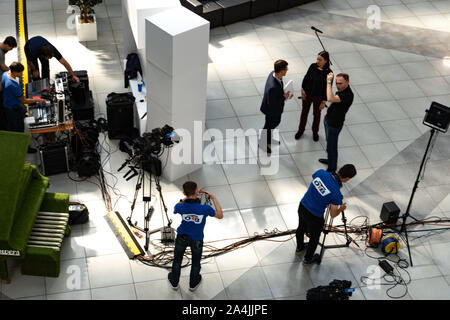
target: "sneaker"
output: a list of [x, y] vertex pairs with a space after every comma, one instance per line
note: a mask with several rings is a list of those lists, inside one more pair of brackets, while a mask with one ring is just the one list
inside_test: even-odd
[[313, 139], [316, 143], [319, 139], [319, 137], [318, 133], [313, 133]]
[[168, 280], [173, 290], [178, 290], [179, 286], [179, 284], [174, 285], [172, 282], [171, 277], [172, 274], [170, 272], [168, 275]]
[[295, 140], [299, 140], [303, 134], [303, 132], [299, 131], [295, 134]]
[[196, 290], [200, 284], [202, 280], [202, 276], [200, 275], [198, 276], [200, 277], [198, 283], [193, 287], [190, 286], [189, 289], [191, 292]]
[[315, 263], [320, 264], [321, 261], [320, 256], [319, 254], [314, 254], [312, 258], [309, 260], [304, 259], [303, 262], [304, 265], [310, 265]]
[[318, 161], [323, 164], [328, 165], [328, 160], [323, 158], [319, 159]]
[[37, 149], [30, 147], [28, 147], [27, 153], [36, 153], [37, 151]]

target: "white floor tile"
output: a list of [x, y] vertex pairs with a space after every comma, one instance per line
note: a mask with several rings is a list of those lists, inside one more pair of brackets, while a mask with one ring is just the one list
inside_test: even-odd
[[167, 279], [163, 280], [157, 280], [145, 282], [135, 283], [135, 287], [138, 300], [180, 300], [182, 299], [181, 295], [180, 290], [175, 291], [171, 288], [170, 284]]
[[251, 269], [244, 269], [221, 272], [221, 276], [229, 298], [235, 300], [269, 299], [272, 297], [269, 287], [265, 279], [264, 274], [259, 266]]
[[60, 268], [60, 274], [58, 278], [47, 277], [45, 278], [46, 288], [46, 294], [53, 294], [81, 290], [85, 290], [90, 288], [89, 276], [85, 258], [81, 258], [79, 259], [73, 259], [69, 260], [61, 261]]
[[91, 295], [91, 291], [90, 289], [88, 290], [84, 290], [68, 292], [64, 293], [52, 294], [47, 295], [47, 300], [90, 300], [92, 299]]
[[219, 273], [212, 273], [210, 274], [202, 274], [202, 282], [197, 289], [193, 292], [189, 291], [189, 277], [180, 277], [180, 290], [183, 300], [226, 300], [227, 296]]
[[[417, 280], [413, 281], [408, 287], [409, 295], [415, 300], [446, 300], [450, 294], [450, 287], [446, 281], [444, 277], [436, 277], [436, 278]], [[430, 291], [429, 288], [434, 288]]]
[[305, 292], [314, 286], [309, 276], [310, 271], [301, 263], [288, 263], [290, 264], [285, 264], [269, 266], [264, 266], [263, 269], [274, 298], [296, 296], [307, 293]]
[[87, 259], [87, 265], [90, 276], [91, 289], [98, 288], [133, 283], [133, 280], [130, 267], [127, 256], [123, 253], [118, 254], [108, 255], [96, 257], [91, 257]]
[[92, 289], [92, 300], [136, 300], [136, 295], [135, 288], [134, 284], [126, 284], [128, 285], [115, 286], [102, 288]]
[[286, 178], [282, 179], [270, 180], [267, 182], [272, 193], [278, 205], [297, 202], [301, 199], [306, 192], [308, 188], [308, 184], [304, 181], [302, 177], [295, 177], [291, 178]]
[[2, 284], [1, 290], [2, 294], [12, 299], [45, 295], [45, 278], [41, 277], [22, 275], [19, 266], [12, 269], [14, 270], [9, 270], [11, 283], [9, 284]]
[[238, 184], [231, 185], [231, 188], [234, 195], [237, 203], [240, 209], [250, 208], [255, 207], [275, 205], [276, 202], [266, 182], [261, 181], [259, 182], [253, 182]]

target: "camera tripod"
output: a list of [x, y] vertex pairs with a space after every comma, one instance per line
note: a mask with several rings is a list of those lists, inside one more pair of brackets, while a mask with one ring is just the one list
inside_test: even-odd
[[[322, 243], [318, 242], [321, 247], [319, 265], [321, 261], [325, 250], [327, 249], [331, 249], [349, 247], [353, 240], [348, 234], [347, 227], [347, 219], [346, 219], [344, 211], [342, 211], [342, 221], [344, 225], [344, 233], [346, 238], [346, 242], [345, 244], [335, 245], [325, 245], [326, 236], [330, 231], [331, 225], [332, 227], [333, 218], [331, 217], [330, 210], [330, 206], [328, 206], [325, 216], [324, 220], [325, 222], [323, 230], [323, 234], [324, 234], [323, 238]], [[326, 225], [328, 225], [328, 229], [327, 230]], [[326, 222], [329, 221], [329, 223]]]
[[[130, 172], [134, 172], [132, 177], [138, 176], [136, 184], [134, 196], [129, 217], [126, 219], [129, 225], [145, 234], [146, 238], [144, 247], [147, 252], [149, 247], [150, 236], [155, 233], [161, 231], [161, 237], [163, 242], [173, 242], [175, 238], [175, 231], [171, 226], [172, 220], [169, 219], [167, 213], [167, 208], [162, 193], [159, 176], [155, 175], [154, 176], [156, 186], [162, 206], [169, 225], [151, 230], [149, 228], [150, 221], [154, 212], [154, 207], [150, 204], [151, 200], [152, 182], [152, 173], [144, 170], [142, 165], [138, 167], [134, 166], [129, 166], [130, 169], [124, 177], [126, 177]], [[144, 207], [144, 228], [139, 228], [136, 221], [133, 225], [132, 218], [134, 209], [136, 204], [137, 198], [141, 188], [142, 188]], [[145, 179], [148, 173], [149, 177], [149, 194], [145, 195]]]

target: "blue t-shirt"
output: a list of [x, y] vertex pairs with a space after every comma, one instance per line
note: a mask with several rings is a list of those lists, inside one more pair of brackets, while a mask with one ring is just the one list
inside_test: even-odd
[[304, 207], [314, 215], [322, 219], [326, 208], [329, 204], [338, 205], [342, 205], [342, 194], [341, 194], [338, 182], [331, 173], [324, 170], [318, 170], [312, 175], [313, 179], [306, 193], [301, 201]]
[[204, 235], [203, 232], [206, 221], [206, 216], [215, 216], [215, 210], [211, 206], [207, 205], [203, 205], [199, 203], [191, 203], [184, 202], [175, 205], [174, 212], [182, 215], [182, 222], [178, 228], [176, 232], [180, 235], [184, 234], [189, 236], [192, 240], [197, 241], [203, 240]]
[[58, 50], [47, 40], [44, 38], [40, 36], [35, 36], [27, 41], [28, 47], [29, 52], [30, 56], [27, 56], [27, 59], [34, 60], [38, 58], [40, 49], [44, 46], [49, 46], [53, 48], [54, 56], [57, 60], [61, 60], [62, 56]]
[[4, 72], [1, 80], [2, 84], [3, 100], [3, 106], [7, 109], [11, 109], [15, 106], [22, 106], [21, 102], [18, 98], [23, 95], [23, 91], [19, 83], [12, 79], [8, 76], [8, 72]]

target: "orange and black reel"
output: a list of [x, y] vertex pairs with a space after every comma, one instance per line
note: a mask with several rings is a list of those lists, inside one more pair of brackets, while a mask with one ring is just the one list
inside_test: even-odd
[[377, 248], [379, 245], [381, 241], [383, 234], [383, 233], [382, 229], [377, 228], [373, 227], [370, 227], [367, 232], [367, 241], [366, 245], [370, 247]]

